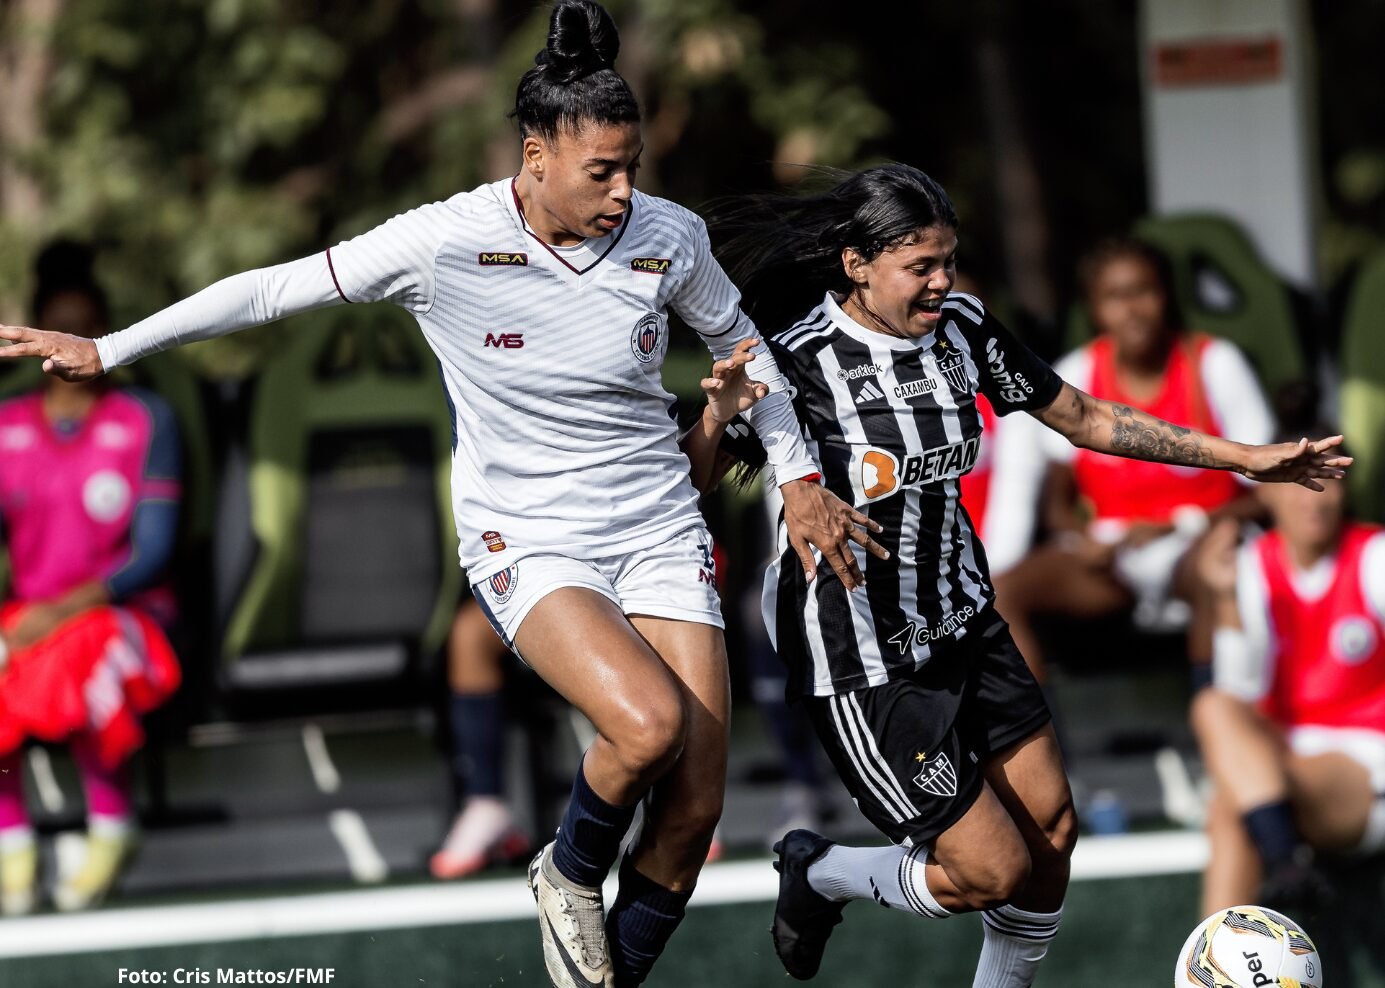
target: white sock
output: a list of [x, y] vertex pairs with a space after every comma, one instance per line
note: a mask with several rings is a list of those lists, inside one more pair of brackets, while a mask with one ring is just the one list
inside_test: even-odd
[[951, 914], [937, 902], [927, 887], [925, 872], [928, 849], [923, 844], [908, 848], [893, 845], [884, 847], [861, 847], [835, 846], [808, 867], [807, 878], [813, 889], [831, 901], [862, 899], [873, 900], [888, 908], [902, 909], [929, 918], [945, 918]]
[[1355, 850], [1362, 854], [1372, 854], [1385, 847], [1385, 794], [1376, 797], [1370, 809], [1362, 839]]
[[1050, 942], [1056, 934], [1062, 912], [1061, 908], [1054, 913], [1039, 913], [1026, 911], [1011, 905], [983, 912], [984, 940], [972, 988], [1028, 988], [1032, 985], [1040, 962], [1046, 954]]

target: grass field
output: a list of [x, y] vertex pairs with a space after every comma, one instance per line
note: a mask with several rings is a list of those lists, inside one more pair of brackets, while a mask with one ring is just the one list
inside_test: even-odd
[[[172, 984], [180, 970], [185, 983], [197, 984], [199, 970], [215, 985], [221, 969], [243, 972], [333, 968], [332, 985], [354, 987], [438, 985], [481, 988], [546, 985], [528, 894], [518, 873], [483, 881], [446, 885], [418, 885], [106, 909], [83, 917], [46, 916], [0, 922], [0, 988], [80, 988], [121, 984], [120, 970], [159, 972]], [[1076, 866], [1063, 926], [1037, 983], [1042, 986], [1160, 986], [1170, 985], [1176, 953], [1197, 915], [1197, 857], [1205, 851], [1194, 834], [1087, 842]], [[711, 866], [682, 928], [648, 984], [653, 988], [696, 985], [726, 988], [791, 984], [773, 954], [768, 934], [774, 878], [765, 859]], [[930, 922], [863, 904], [853, 904], [832, 942], [822, 971], [814, 986], [969, 986], [982, 931], [974, 915]], [[1353, 977], [1332, 945], [1323, 943], [1329, 988], [1385, 988], [1385, 976]], [[113, 944], [139, 944], [128, 949], [111, 949]], [[1325, 930], [1309, 930], [1322, 941]]]

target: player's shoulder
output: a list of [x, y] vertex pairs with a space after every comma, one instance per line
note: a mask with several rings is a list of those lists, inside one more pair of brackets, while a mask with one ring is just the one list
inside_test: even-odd
[[635, 190], [632, 197], [637, 220], [642, 225], [661, 228], [683, 237], [691, 238], [705, 236], [706, 226], [704, 220], [693, 210], [667, 199]]
[[146, 422], [156, 431], [177, 430], [177, 416], [170, 402], [155, 391], [139, 386], [121, 386], [108, 391], [103, 402], [111, 414], [132, 416]]
[[34, 390], [26, 391], [0, 399], [0, 419], [11, 421], [17, 417], [28, 415], [42, 400], [42, 391], [36, 386]]
[[777, 354], [791, 354], [797, 359], [813, 356], [826, 344], [842, 334], [823, 302], [783, 330], [775, 334], [769, 342]]
[[943, 304], [943, 312], [952, 315], [954, 320], [963, 324], [963, 329], [968, 324], [972, 326], [978, 326], [987, 319], [987, 312], [983, 303], [976, 296], [960, 292], [950, 292]]

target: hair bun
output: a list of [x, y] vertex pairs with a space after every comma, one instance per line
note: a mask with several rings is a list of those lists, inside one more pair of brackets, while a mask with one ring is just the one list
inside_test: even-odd
[[568, 84], [595, 72], [612, 67], [619, 51], [620, 43], [616, 25], [606, 10], [593, 0], [559, 0], [552, 11], [546, 49], [535, 59], [550, 79], [561, 84]]

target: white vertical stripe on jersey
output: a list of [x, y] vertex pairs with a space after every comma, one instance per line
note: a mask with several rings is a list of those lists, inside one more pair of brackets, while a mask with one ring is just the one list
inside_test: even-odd
[[[821, 629], [821, 620], [817, 591], [817, 580], [807, 583], [803, 615], [805, 643], [812, 659], [813, 671], [813, 687], [814, 693], [825, 685], [830, 687], [833, 682], [831, 664]], [[818, 559], [818, 553], [814, 549], [814, 559]], [[798, 565], [796, 554], [793, 565]], [[786, 531], [785, 527], [781, 524], [781, 531]]]
[[880, 777], [879, 770], [865, 761], [857, 734], [858, 729], [843, 696], [833, 696], [828, 699], [834, 723], [843, 747], [856, 769], [858, 775], [898, 824], [916, 814], [905, 805], [904, 809]]
[[[880, 648], [868, 596], [863, 593], [849, 594], [848, 603], [862, 668], [870, 683], [882, 683], [888, 680], [888, 673]], [[830, 346], [823, 349], [819, 357], [836, 408], [838, 420], [842, 425], [846, 441], [852, 443], [864, 443], [868, 441], [860, 415], [856, 411], [848, 382], [838, 379], [838, 372], [841, 368], [834, 351]], [[857, 552], [853, 544], [851, 552]]]
[[[918, 488], [906, 488], [898, 495], [903, 499], [899, 545], [902, 554], [899, 560], [899, 599], [907, 620], [920, 617], [918, 603], [918, 573], [916, 552], [910, 551], [906, 558], [901, 550], [916, 547], [921, 527], [923, 492]], [[872, 361], [885, 369], [879, 376], [908, 453], [913, 454], [924, 452], [925, 444], [919, 431], [913, 408], [906, 399], [897, 396], [898, 379], [894, 371], [893, 359], [896, 352], [887, 346], [870, 343]], [[916, 667], [931, 659], [931, 642], [926, 639], [914, 645], [913, 655]]]
[[918, 809], [900, 785], [888, 762], [881, 753], [874, 737], [869, 728], [863, 712], [855, 694], [848, 694], [844, 698], [859, 727], [868, 749], [868, 755], [879, 767], [888, 785], [902, 805], [909, 808], [911, 817], [918, 815]]

